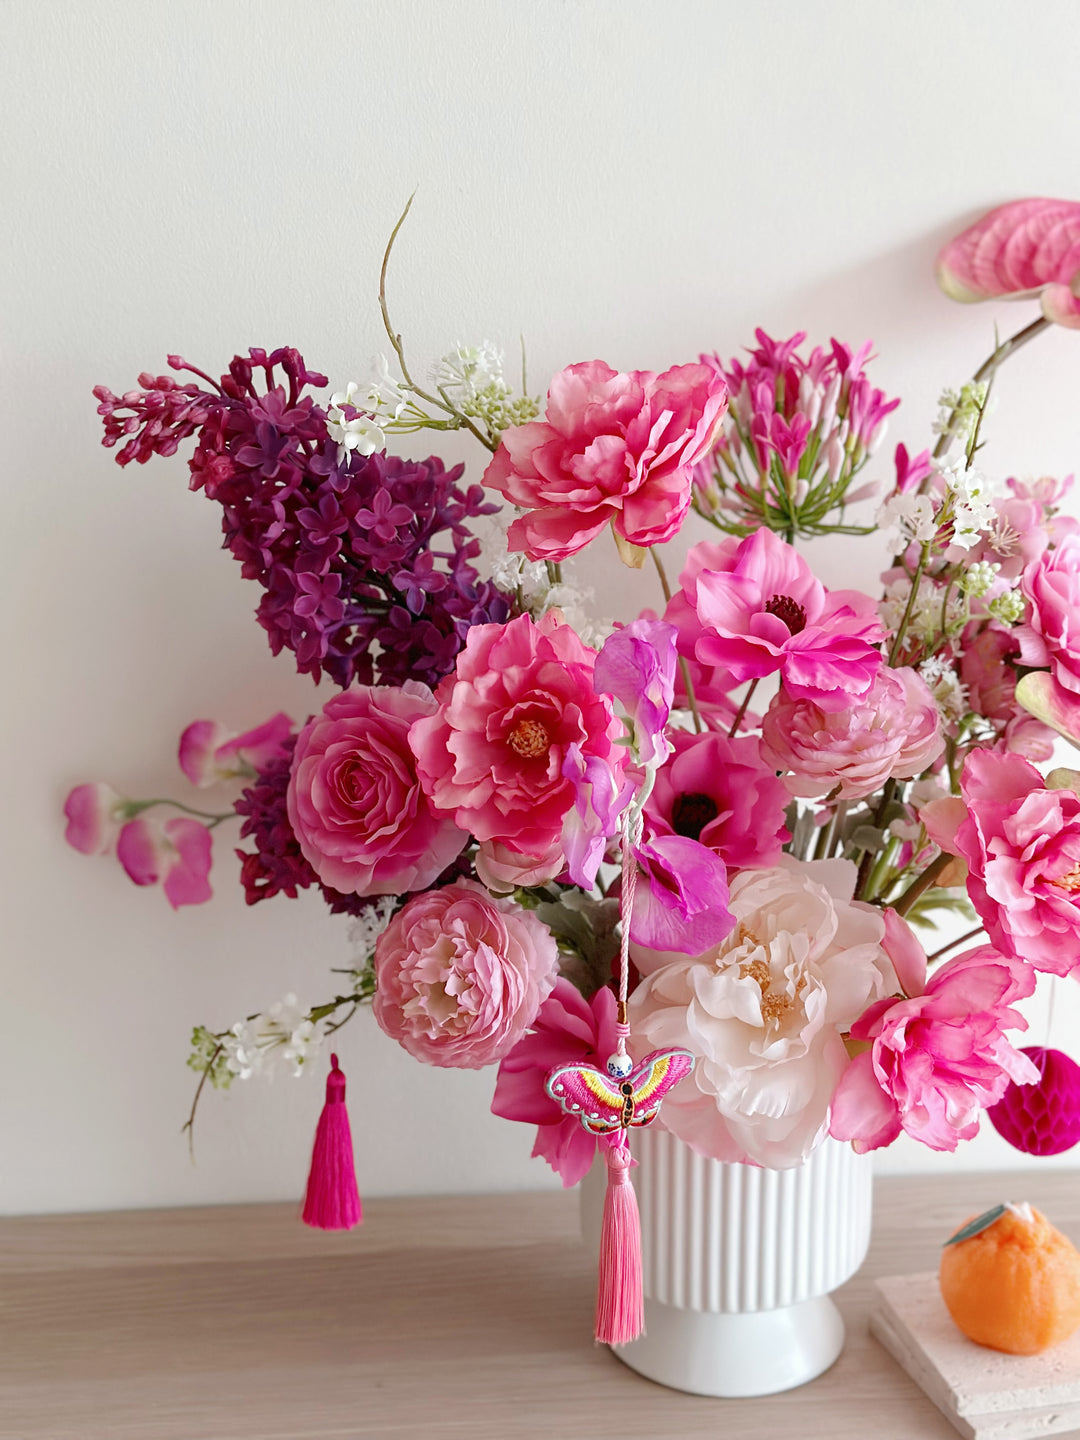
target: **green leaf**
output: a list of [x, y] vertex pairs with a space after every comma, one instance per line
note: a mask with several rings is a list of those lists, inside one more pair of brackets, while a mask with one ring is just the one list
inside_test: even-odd
[[1006, 1205], [1000, 1204], [970, 1221], [944, 1242], [944, 1246], [955, 1244], [974, 1237], [991, 1226], [1006, 1213]]

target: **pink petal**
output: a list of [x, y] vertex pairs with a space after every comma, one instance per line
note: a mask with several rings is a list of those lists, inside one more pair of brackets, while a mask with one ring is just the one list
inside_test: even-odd
[[165, 896], [174, 910], [183, 905], [204, 903], [211, 898], [212, 892], [208, 879], [211, 863], [212, 840], [208, 828], [196, 820], [179, 817], [165, 821], [164, 830], [171, 848], [163, 885]]
[[180, 737], [178, 753], [179, 766], [187, 778], [198, 788], [206, 788], [216, 783], [219, 778], [214, 765], [214, 754], [218, 747], [233, 737], [233, 733], [217, 721], [209, 720], [198, 720], [188, 725]]
[[67, 819], [65, 838], [68, 844], [82, 853], [90, 855], [108, 853], [119, 830], [119, 823], [115, 817], [117, 807], [123, 804], [122, 798], [108, 785], [98, 782], [77, 786], [68, 795], [64, 805], [64, 813]]
[[857, 1152], [861, 1153], [890, 1144], [902, 1131], [897, 1105], [879, 1086], [875, 1077], [871, 1053], [865, 1052], [855, 1058], [843, 1073], [832, 1101], [830, 1115], [830, 1135], [840, 1140], [852, 1141]]
[[1073, 745], [1080, 749], [1080, 699], [1060, 685], [1048, 671], [1033, 671], [1024, 676], [1017, 684], [1015, 693], [1017, 702], [1031, 714], [1066, 738]]
[[885, 908], [883, 916], [885, 927], [883, 947], [892, 963], [901, 986], [907, 996], [921, 995], [925, 989], [928, 962], [925, 950], [905, 920], [893, 908]]
[[117, 856], [130, 879], [138, 886], [156, 885], [164, 867], [168, 862], [168, 846], [159, 822], [143, 817], [139, 817], [124, 825], [119, 834], [116, 847]]

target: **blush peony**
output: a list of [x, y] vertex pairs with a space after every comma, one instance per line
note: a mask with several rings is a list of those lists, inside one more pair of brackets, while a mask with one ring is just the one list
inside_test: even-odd
[[409, 680], [402, 688], [354, 686], [333, 697], [298, 736], [287, 794], [288, 818], [303, 854], [323, 883], [347, 895], [399, 894], [431, 884], [461, 851], [469, 838], [431, 805], [419, 782], [408, 738], [411, 725], [438, 708], [429, 688]]
[[888, 998], [876, 1002], [851, 1028], [852, 1039], [871, 1043], [871, 1049], [857, 1056], [842, 1076], [833, 1103], [830, 1128], [833, 1137], [850, 1141], [860, 1153], [892, 1143], [904, 1131], [933, 1150], [951, 1151], [978, 1132], [980, 1111], [998, 1102], [1011, 1081], [1024, 1084], [1038, 1078], [1036, 1067], [1003, 1036], [1007, 1028], [1027, 1029], [1026, 1021], [1010, 1006], [1035, 991], [1035, 972], [1025, 962], [1004, 957], [985, 945], [954, 958], [933, 974], [922, 993], [900, 1000]]
[[960, 856], [968, 865], [967, 891], [994, 946], [1005, 955], [1029, 961], [1039, 970], [1060, 975], [1080, 972], [1080, 797], [1068, 789], [1046, 789], [1041, 774], [1020, 755], [975, 749], [968, 755], [961, 776], [962, 799], [951, 797], [935, 801], [922, 808], [920, 816], [931, 839], [946, 852]]
[[583, 757], [598, 757], [620, 774], [625, 763], [623, 749], [615, 743], [623, 728], [606, 697], [595, 695], [592, 682], [595, 655], [553, 611], [536, 624], [527, 613], [507, 623], [472, 626], [454, 672], [439, 683], [434, 713], [415, 722], [409, 737], [420, 779], [430, 803], [482, 842], [499, 841], [521, 856], [545, 857], [558, 837], [577, 793], [563, 769], [568, 748], [577, 743]]
[[880, 911], [852, 900], [856, 868], [848, 861], [797, 862], [784, 856], [775, 868], [744, 871], [730, 883], [730, 906], [738, 925], [723, 942], [694, 960], [672, 960], [635, 951], [635, 961], [646, 977], [630, 999], [630, 1014], [637, 1054], [664, 1046], [683, 1046], [699, 1057], [694, 1072], [664, 1101], [664, 1125], [700, 1153], [721, 1160], [750, 1160], [775, 1168], [788, 1168], [804, 1161], [825, 1135], [830, 1099], [849, 1061], [842, 1035], [871, 1002], [895, 991], [898, 982], [883, 945], [886, 928]]
[[726, 407], [728, 390], [714, 368], [699, 363], [675, 367], [661, 374], [645, 371], [618, 373], [600, 360], [572, 365], [552, 378], [544, 420], [506, 429], [483, 482], [529, 513], [513, 522], [508, 534], [510, 549], [525, 552], [532, 560], [562, 560], [578, 552], [611, 523], [617, 537], [631, 546], [648, 547], [670, 539], [679, 529], [691, 504], [693, 467], [712, 449]]
[[493, 897], [475, 882], [463, 881], [412, 897], [375, 942], [376, 991], [373, 1012], [380, 1027], [420, 1061], [443, 1067], [476, 1069], [500, 1060], [514, 1047], [534, 1021], [558, 974], [558, 949], [549, 929], [535, 916], [507, 899]]

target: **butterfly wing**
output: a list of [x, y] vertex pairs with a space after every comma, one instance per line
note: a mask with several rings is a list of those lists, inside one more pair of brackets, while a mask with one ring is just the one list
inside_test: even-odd
[[546, 1093], [557, 1103], [567, 1115], [580, 1119], [583, 1126], [593, 1134], [607, 1134], [620, 1129], [624, 1097], [605, 1075], [595, 1067], [587, 1064], [570, 1064], [557, 1067], [548, 1074], [545, 1084]]
[[694, 1069], [695, 1057], [689, 1052], [680, 1048], [654, 1052], [636, 1067], [629, 1078], [632, 1088], [634, 1111], [631, 1124], [636, 1127], [648, 1125], [656, 1118], [665, 1095]]

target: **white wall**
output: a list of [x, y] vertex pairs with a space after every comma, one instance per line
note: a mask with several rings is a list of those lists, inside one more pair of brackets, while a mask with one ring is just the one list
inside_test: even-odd
[[[159, 892], [134, 890], [113, 861], [88, 861], [64, 847], [58, 809], [70, 784], [97, 776], [140, 794], [176, 788], [174, 740], [190, 718], [214, 715], [242, 729], [280, 706], [301, 717], [316, 699], [250, 618], [259, 595], [219, 547], [217, 508], [187, 491], [182, 458], [120, 471], [100, 445], [90, 386], [101, 380], [120, 392], [175, 350], [214, 371], [247, 345], [293, 343], [340, 384], [381, 344], [375, 300], [380, 249], [409, 192], [420, 187], [391, 275], [393, 306], [419, 368], [457, 339], [493, 338], [512, 351], [523, 332], [534, 378], [597, 354], [619, 367], [665, 367], [715, 347], [732, 355], [757, 326], [878, 344], [877, 382], [905, 399], [890, 436], [921, 449], [938, 390], [965, 377], [990, 349], [995, 320], [1008, 332], [1031, 308], [957, 308], [936, 292], [930, 267], [938, 244], [995, 202], [1026, 195], [1080, 196], [1072, 4], [1042, 0], [1037, 36], [1011, 3], [676, 0], [365, 0], [30, 3], [11, 0], [0, 11], [3, 346], [6, 698], [0, 1208], [11, 1212], [287, 1197], [299, 1193], [322, 1085], [287, 1081], [207, 1100], [194, 1168], [178, 1135], [193, 1083], [183, 1063], [191, 1023], [222, 1025], [293, 988], [314, 999], [347, 955], [343, 927], [310, 898], [244, 909], [228, 844], [219, 844], [214, 903], [172, 915]], [[528, 1159], [531, 1133], [486, 1114], [492, 1077], [416, 1066], [364, 1017], [342, 1036], [364, 1193], [511, 1188], [549, 1184], [547, 1169]], [[1003, 473], [1064, 473], [1076, 464], [1080, 334], [1054, 332], [1003, 372], [985, 464]], [[820, 554], [823, 574], [872, 585], [882, 557], [870, 545]], [[606, 608], [643, 604], [644, 594], [608, 553], [601, 563]], [[1019, 1160], [991, 1134], [964, 1161], [990, 1167]], [[932, 1156], [894, 1150], [886, 1162], [914, 1168]], [[465, 444], [445, 445], [446, 456], [481, 461]], [[1071, 1043], [1059, 1009], [1054, 1040]]]

